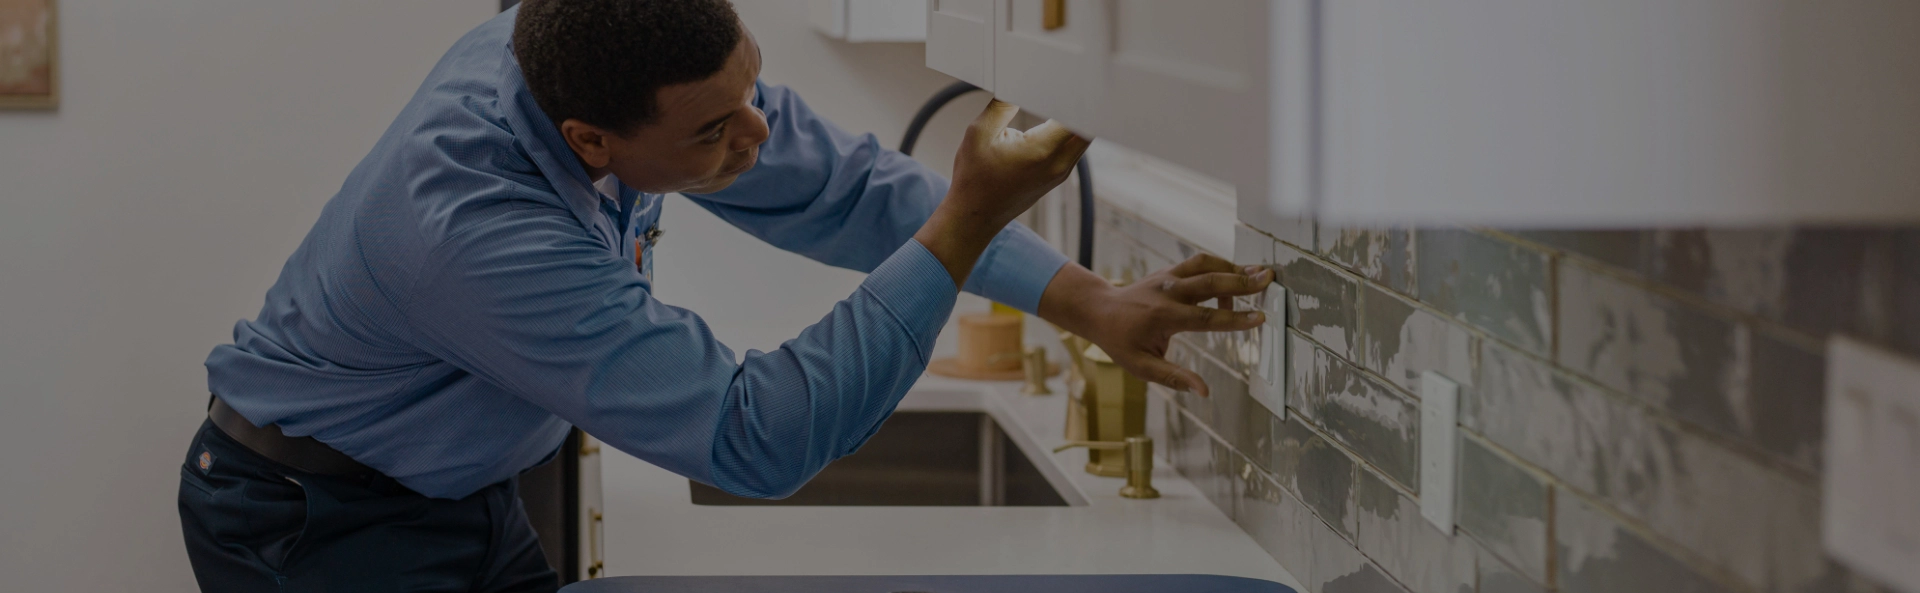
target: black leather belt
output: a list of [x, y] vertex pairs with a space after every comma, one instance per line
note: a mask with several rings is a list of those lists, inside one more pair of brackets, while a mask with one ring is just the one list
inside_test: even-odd
[[348, 456], [311, 437], [290, 437], [285, 435], [277, 425], [255, 426], [216, 395], [212, 399], [208, 412], [209, 418], [217, 428], [253, 452], [268, 459], [308, 473], [332, 476], [356, 476], [379, 475], [376, 471], [354, 460]]

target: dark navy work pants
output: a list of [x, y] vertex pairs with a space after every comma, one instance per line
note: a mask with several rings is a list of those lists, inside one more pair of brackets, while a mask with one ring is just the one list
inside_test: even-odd
[[178, 502], [188, 555], [201, 588], [204, 592], [555, 592], [559, 587], [557, 575], [547, 564], [511, 481], [496, 484], [459, 500], [432, 499], [416, 493], [383, 476], [333, 477], [305, 473], [255, 455], [207, 421], [196, 435], [182, 471]]

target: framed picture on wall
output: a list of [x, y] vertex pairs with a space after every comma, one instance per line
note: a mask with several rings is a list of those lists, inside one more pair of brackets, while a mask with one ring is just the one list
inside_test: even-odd
[[0, 108], [49, 109], [58, 106], [58, 51], [55, 0], [0, 0]]

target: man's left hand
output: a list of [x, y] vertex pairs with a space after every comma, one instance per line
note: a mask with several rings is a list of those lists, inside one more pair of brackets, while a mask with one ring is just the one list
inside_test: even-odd
[[[1232, 311], [1232, 297], [1260, 293], [1273, 281], [1274, 271], [1258, 266], [1240, 267], [1218, 257], [1202, 254], [1123, 287], [1115, 287], [1083, 268], [1069, 264], [1054, 279], [1041, 298], [1039, 316], [1096, 344], [1127, 371], [1145, 380], [1206, 397], [1210, 389], [1195, 372], [1164, 360], [1171, 337], [1177, 333], [1195, 331], [1242, 331], [1259, 327], [1266, 319], [1260, 311]], [[1206, 300], [1219, 300], [1220, 308], [1201, 307]]]

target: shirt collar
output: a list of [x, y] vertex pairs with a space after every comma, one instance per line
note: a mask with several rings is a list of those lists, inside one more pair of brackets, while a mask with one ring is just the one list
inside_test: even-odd
[[[507, 45], [497, 90], [504, 114], [517, 139], [567, 207], [582, 224], [590, 229], [604, 225], [597, 214], [601, 197], [584, 168], [562, 138], [559, 131], [532, 97], [509, 41]], [[628, 193], [622, 183], [622, 194]], [[623, 201], [627, 196], [615, 196]]]

